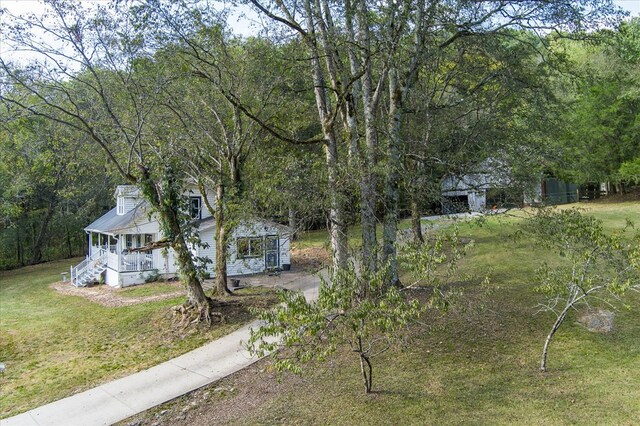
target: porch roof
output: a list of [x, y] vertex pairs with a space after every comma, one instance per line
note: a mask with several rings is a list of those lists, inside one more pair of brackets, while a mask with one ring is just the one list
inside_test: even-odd
[[145, 207], [146, 203], [142, 202], [132, 209], [123, 215], [117, 215], [117, 208], [112, 209], [89, 225], [83, 229], [88, 232], [96, 232], [115, 236], [130, 228], [134, 228], [141, 222], [147, 222]]

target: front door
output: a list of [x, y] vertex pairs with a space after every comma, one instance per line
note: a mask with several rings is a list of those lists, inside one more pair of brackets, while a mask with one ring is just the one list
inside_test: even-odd
[[279, 265], [279, 240], [277, 236], [267, 236], [265, 239], [265, 269], [276, 269]]

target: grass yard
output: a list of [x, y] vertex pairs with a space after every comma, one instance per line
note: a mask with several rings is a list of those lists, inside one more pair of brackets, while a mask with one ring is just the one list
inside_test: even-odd
[[[113, 308], [105, 307], [81, 297], [60, 294], [48, 286], [60, 278], [60, 272], [68, 269], [69, 264], [78, 263], [73, 259], [43, 264], [0, 273], [0, 362], [6, 363], [6, 375], [0, 377], [0, 418], [7, 417], [90, 388], [98, 384], [150, 367], [198, 347], [205, 343], [228, 333], [250, 320], [249, 306], [268, 305], [276, 301], [272, 293], [245, 292], [244, 297], [231, 297], [229, 309], [222, 311], [227, 321], [205, 330], [184, 330], [173, 325], [169, 307], [183, 302], [183, 296], [152, 302]], [[158, 283], [119, 290], [118, 294], [128, 297], [152, 296], [176, 291], [175, 284]]]
[[[549, 373], [539, 373], [540, 354], [544, 339], [553, 320], [550, 314], [535, 314], [536, 297], [530, 277], [542, 259], [555, 260], [528, 240], [511, 238], [519, 219], [512, 217], [492, 217], [482, 226], [463, 224], [461, 235], [473, 239], [476, 245], [462, 264], [461, 272], [476, 272], [490, 266], [493, 270], [493, 290], [489, 291], [479, 285], [465, 285], [462, 301], [447, 315], [429, 311], [412, 330], [413, 338], [405, 348], [388, 352], [374, 360], [374, 395], [363, 395], [357, 358], [346, 349], [329, 362], [310, 366], [302, 377], [287, 375], [279, 384], [265, 360], [230, 377], [121, 423], [196, 425], [221, 424], [332, 424], [340, 425], [435, 424], [616, 424], [625, 425], [638, 424], [640, 411], [640, 294], [631, 295], [627, 300], [632, 309], [617, 310], [614, 331], [608, 334], [591, 333], [577, 323], [575, 316], [570, 316], [557, 334], [549, 355]], [[623, 225], [627, 217], [640, 221], [640, 202], [612, 204], [580, 204], [591, 213], [603, 219], [608, 230]], [[308, 244], [323, 244], [323, 238], [314, 234]]]

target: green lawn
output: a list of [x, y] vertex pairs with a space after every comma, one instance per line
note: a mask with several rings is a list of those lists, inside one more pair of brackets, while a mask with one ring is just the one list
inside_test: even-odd
[[[7, 417], [92, 387], [100, 383], [150, 367], [184, 353], [233, 330], [249, 320], [251, 316], [244, 305], [256, 302], [263, 296], [255, 295], [239, 298], [239, 304], [226, 316], [227, 322], [205, 330], [186, 330], [173, 326], [170, 317], [170, 307], [183, 302], [184, 297], [174, 298], [124, 307], [108, 308], [79, 297], [63, 295], [49, 288], [50, 284], [60, 279], [60, 273], [76, 260], [70, 259], [0, 273], [0, 362], [6, 363], [6, 375], [0, 378], [0, 417]], [[177, 289], [167, 284], [158, 283], [119, 291], [118, 294], [134, 297], [162, 294]]]
[[[159, 422], [183, 425], [216, 423], [216, 413], [233, 410], [233, 416], [225, 418], [225, 424], [325, 424], [346, 425], [535, 424], [539, 425], [588, 424], [638, 424], [640, 411], [640, 294], [631, 295], [627, 300], [632, 309], [616, 311], [614, 332], [604, 335], [589, 332], [577, 323], [575, 316], [569, 317], [551, 347], [547, 374], [539, 372], [539, 360], [543, 341], [553, 320], [550, 314], [537, 314], [531, 274], [543, 259], [554, 260], [552, 256], [526, 240], [511, 239], [519, 220], [513, 216], [490, 217], [483, 226], [463, 224], [460, 235], [474, 239], [476, 245], [462, 263], [461, 272], [475, 272], [493, 267], [493, 291], [474, 284], [465, 285], [463, 298], [452, 311], [445, 315], [429, 311], [412, 330], [413, 338], [405, 348], [387, 352], [374, 360], [374, 394], [364, 396], [356, 357], [347, 348], [328, 362], [312, 365], [300, 379], [287, 374], [279, 385], [267, 362], [163, 406], [135, 418], [147, 426]], [[626, 216], [640, 221], [640, 203], [600, 204], [579, 205], [603, 220], [608, 230], [624, 225]], [[323, 243], [317, 232], [307, 244]], [[216, 389], [234, 389], [230, 392], [216, 392]]]
[[[512, 240], [515, 218], [490, 218], [482, 227], [469, 224], [461, 226], [461, 235], [472, 237], [476, 245], [462, 264], [461, 272], [473, 272], [492, 266], [494, 291], [490, 293], [479, 287], [467, 287], [459, 307], [445, 317], [431, 312], [415, 330], [415, 337], [405, 349], [390, 352], [375, 360], [375, 395], [364, 396], [355, 357], [349, 355], [338, 357], [333, 363], [317, 365], [295, 389], [276, 393], [258, 410], [252, 410], [236, 423], [355, 424], [637, 424], [640, 416], [640, 296], [631, 294], [627, 300], [634, 309], [617, 311], [614, 332], [607, 335], [590, 333], [570, 317], [558, 333], [549, 355], [549, 373], [543, 374], [538, 371], [543, 340], [554, 319], [548, 313], [535, 315], [536, 297], [529, 277], [542, 260], [550, 256], [526, 240]], [[598, 204], [578, 205], [603, 220], [607, 229], [624, 226], [626, 217], [640, 222], [640, 203]]]
[[[390, 351], [375, 359], [374, 395], [363, 396], [357, 361], [347, 350], [327, 363], [312, 366], [301, 379], [288, 376], [278, 385], [264, 362], [252, 372], [241, 372], [202, 391], [196, 402], [190, 395], [140, 416], [144, 425], [157, 423], [160, 411], [168, 409], [176, 415], [164, 414], [162, 424], [194, 424], [192, 413], [220, 413], [236, 405], [231, 423], [248, 424], [637, 424], [640, 414], [640, 294], [627, 299], [633, 309], [616, 311], [615, 332], [605, 335], [587, 332], [571, 316], [557, 335], [550, 353], [548, 374], [538, 372], [540, 349], [552, 320], [550, 314], [535, 314], [536, 298], [530, 276], [542, 259], [554, 259], [527, 240], [512, 240], [517, 217], [492, 217], [482, 226], [463, 224], [461, 235], [474, 239], [475, 246], [461, 265], [461, 272], [480, 272], [491, 266], [494, 288], [492, 292], [475, 285], [465, 285], [461, 303], [445, 316], [430, 311], [412, 330], [414, 337], [404, 349]], [[166, 332], [168, 307], [179, 302], [180, 298], [120, 308], [105, 308], [77, 297], [59, 295], [48, 287], [70, 263], [62, 261], [0, 274], [0, 362], [7, 363], [7, 375], [0, 379], [0, 408], [5, 417], [152, 365], [193, 348], [239, 325], [234, 323], [205, 332]], [[640, 221], [640, 203], [590, 204], [579, 205], [604, 220], [608, 230], [623, 225], [627, 217]], [[300, 243], [303, 247], [322, 245], [328, 240], [325, 232], [313, 232]], [[216, 392], [223, 385], [235, 391]], [[216, 423], [199, 417], [199, 424]], [[193, 407], [185, 414], [184, 406]]]

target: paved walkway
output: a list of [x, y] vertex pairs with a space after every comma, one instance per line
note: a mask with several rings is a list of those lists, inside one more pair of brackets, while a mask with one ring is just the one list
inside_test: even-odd
[[[131, 416], [223, 378], [250, 365], [259, 359], [250, 355], [243, 347], [241, 342], [247, 342], [251, 328], [257, 326], [256, 321], [224, 337], [176, 358], [135, 374], [104, 384], [92, 389], [34, 409], [14, 417], [0, 420], [0, 426], [36, 426], [49, 425], [72, 426], [108, 425], [125, 419]], [[318, 276], [298, 273], [284, 273], [276, 277], [254, 277], [242, 279], [243, 283], [268, 285], [302, 291], [308, 300], [316, 298], [320, 281]]]

